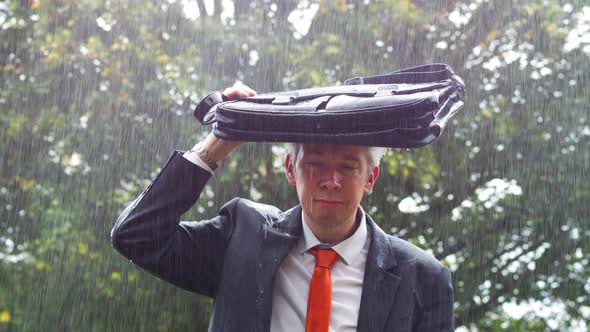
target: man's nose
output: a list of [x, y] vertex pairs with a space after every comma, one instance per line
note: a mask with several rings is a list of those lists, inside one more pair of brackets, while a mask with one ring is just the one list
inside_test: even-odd
[[320, 185], [323, 189], [327, 189], [331, 190], [340, 188], [341, 187], [342, 177], [340, 173], [335, 169], [328, 169], [323, 172], [322, 172]]

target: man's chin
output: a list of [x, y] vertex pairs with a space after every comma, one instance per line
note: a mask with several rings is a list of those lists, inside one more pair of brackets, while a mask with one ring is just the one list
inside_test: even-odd
[[344, 222], [344, 218], [338, 215], [332, 214], [320, 214], [318, 215], [312, 216], [314, 223], [328, 226], [329, 225], [337, 226]]

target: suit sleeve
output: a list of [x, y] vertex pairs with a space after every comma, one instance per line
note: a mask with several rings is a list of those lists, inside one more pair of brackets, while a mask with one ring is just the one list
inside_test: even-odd
[[417, 316], [418, 318], [415, 322], [413, 330], [422, 332], [433, 331], [450, 332], [454, 330], [453, 305], [453, 291], [450, 270], [443, 265], [438, 272], [427, 278], [421, 299], [421, 314]]
[[233, 230], [233, 211], [237, 203], [237, 199], [229, 202], [221, 209], [219, 215], [209, 221], [195, 222], [181, 222], [180, 217], [194, 205], [211, 175], [208, 171], [195, 165], [185, 158], [177, 151], [171, 157], [152, 183], [120, 214], [111, 232], [112, 245], [115, 249], [134, 263], [153, 274], [179, 287], [211, 297], [215, 296], [223, 264], [223, 259], [226, 247]]

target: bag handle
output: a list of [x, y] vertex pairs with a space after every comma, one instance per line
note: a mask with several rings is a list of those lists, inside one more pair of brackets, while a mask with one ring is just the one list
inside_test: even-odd
[[197, 119], [200, 122], [205, 125], [209, 125], [216, 122], [215, 115], [215, 111], [217, 104], [230, 100], [229, 98], [218, 91], [211, 93], [201, 100], [194, 110], [193, 114]]
[[345, 85], [376, 84], [415, 83], [427, 83], [435, 81], [440, 81], [450, 79], [454, 76], [454, 73], [448, 65], [440, 63], [435, 63], [433, 64], [423, 65], [405, 69], [386, 74], [366, 77], [356, 77], [349, 79], [344, 82]]

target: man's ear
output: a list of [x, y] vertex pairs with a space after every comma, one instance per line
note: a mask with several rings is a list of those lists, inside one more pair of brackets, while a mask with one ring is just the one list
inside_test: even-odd
[[374, 186], [379, 175], [380, 170], [378, 166], [374, 166], [370, 173], [369, 174], [367, 181], [365, 185], [364, 192], [365, 195], [369, 194], [372, 190]]
[[292, 159], [290, 154], [287, 154], [286, 158], [285, 159], [285, 165], [284, 163], [286, 175], [289, 183], [295, 185], [294, 165], [294, 161]]

